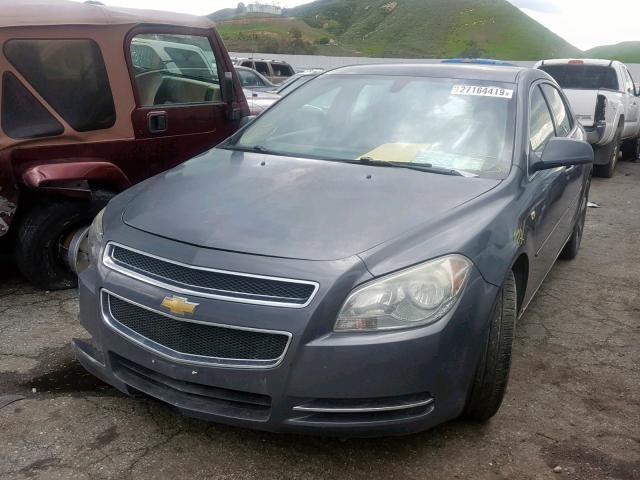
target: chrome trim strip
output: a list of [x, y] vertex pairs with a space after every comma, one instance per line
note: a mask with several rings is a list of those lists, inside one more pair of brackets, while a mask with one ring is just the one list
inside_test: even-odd
[[293, 411], [298, 411], [320, 413], [360, 413], [373, 412], [394, 411], [415, 408], [432, 404], [434, 401], [433, 397], [428, 399], [402, 405], [397, 405], [382, 407], [378, 407], [350, 408], [346, 407], [342, 408], [338, 407], [337, 408], [325, 407], [309, 407], [302, 405], [293, 407]]
[[[191, 265], [168, 259], [145, 252], [114, 242], [109, 242], [104, 250], [102, 259], [105, 266], [122, 274], [151, 285], [185, 295], [193, 295], [201, 297], [234, 302], [288, 308], [303, 308], [308, 306], [315, 297], [319, 288], [319, 283], [311, 281], [244, 273], [210, 268]], [[304, 304], [281, 302], [248, 298], [241, 298], [233, 296], [207, 293], [205, 288], [198, 290], [194, 287], [190, 288], [181, 287], [172, 283], [168, 283], [146, 275], [142, 274], [120, 265], [112, 257], [113, 247], [118, 247], [155, 259], [190, 269], [230, 275], [308, 285], [312, 285], [314, 289]], [[263, 295], [246, 294], [235, 292], [240, 295], [258, 297]], [[267, 298], [280, 298], [271, 296], [263, 296]]]
[[[103, 320], [107, 326], [116, 333], [139, 346], [157, 355], [173, 362], [191, 365], [212, 366], [227, 368], [258, 369], [274, 368], [281, 364], [291, 343], [292, 333], [284, 331], [279, 331], [206, 322], [193, 319], [179, 318], [154, 309], [130, 300], [106, 289], [101, 289], [100, 300], [100, 306]], [[111, 307], [108, 296], [112, 296], [132, 305], [173, 320], [229, 329], [283, 335], [287, 336], [287, 342], [281, 355], [274, 359], [263, 360], [226, 358], [202, 356], [182, 353], [160, 344], [140, 334], [120, 323], [111, 311]], [[108, 311], [105, 311], [105, 300], [108, 306]]]

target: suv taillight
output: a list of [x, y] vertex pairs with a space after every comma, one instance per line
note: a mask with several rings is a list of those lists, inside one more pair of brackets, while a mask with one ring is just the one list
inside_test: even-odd
[[605, 96], [599, 94], [597, 97], [596, 107], [594, 117], [594, 123], [599, 123], [597, 122], [605, 121], [605, 113], [607, 105], [607, 100]]

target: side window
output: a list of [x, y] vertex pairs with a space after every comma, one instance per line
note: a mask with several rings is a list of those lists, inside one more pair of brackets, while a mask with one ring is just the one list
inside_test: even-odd
[[270, 75], [268, 66], [266, 62], [254, 62], [255, 68], [255, 70], [262, 74], [263, 75], [269, 76]]
[[293, 75], [294, 74], [293, 70], [289, 65], [285, 64], [272, 64], [272, 67], [274, 71], [274, 76], [278, 76], [289, 77]]
[[17, 139], [35, 138], [60, 135], [65, 131], [63, 127], [56, 119], [21, 83], [11, 72], [5, 72], [2, 78], [2, 100], [0, 122], [2, 129], [9, 137]]
[[115, 124], [116, 115], [112, 94], [104, 62], [99, 46], [93, 40], [69, 40], [63, 39], [29, 40], [16, 39], [6, 42], [4, 49], [5, 56], [11, 63], [49, 105], [75, 130], [81, 132], [110, 128]]
[[625, 80], [625, 89], [628, 93], [633, 94], [635, 93], [635, 87], [631, 76], [627, 68], [622, 66], [622, 70], [624, 74]]
[[543, 84], [542, 87], [555, 121], [556, 129], [556, 135], [560, 137], [567, 137], [573, 128], [572, 119], [560, 94], [556, 88], [548, 84]]
[[529, 136], [532, 149], [537, 153], [541, 153], [549, 139], [555, 136], [553, 120], [545, 100], [539, 86], [535, 86], [532, 91], [530, 102], [529, 125]]
[[216, 58], [208, 38], [204, 36], [169, 34], [140, 34], [132, 39], [130, 47], [131, 60], [140, 106], [147, 107], [153, 106], [221, 102], [220, 83]]
[[251, 61], [243, 61], [241, 65], [241, 66], [249, 68], [253, 68], [253, 62]]
[[637, 87], [636, 89], [636, 84], [630, 72], [627, 69], [627, 73], [629, 77], [631, 89], [631, 91], [633, 94], [637, 94], [639, 93]]

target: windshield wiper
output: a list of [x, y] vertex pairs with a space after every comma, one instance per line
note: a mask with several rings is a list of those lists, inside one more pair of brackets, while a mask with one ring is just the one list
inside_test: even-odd
[[219, 147], [224, 149], [231, 150], [247, 152], [253, 152], [266, 154], [277, 155], [282, 155], [278, 152], [272, 151], [265, 147], [259, 145], [248, 147], [244, 147], [238, 146], [234, 142], [227, 145], [223, 145]]
[[404, 168], [412, 170], [433, 173], [456, 176], [464, 176], [460, 171], [448, 168], [435, 166], [429, 163], [422, 163], [418, 164], [414, 163], [383, 160], [374, 159], [371, 157], [359, 157], [361, 158], [351, 163], [358, 163], [375, 166]]

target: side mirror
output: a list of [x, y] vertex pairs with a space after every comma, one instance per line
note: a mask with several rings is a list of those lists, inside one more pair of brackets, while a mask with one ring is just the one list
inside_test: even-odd
[[225, 102], [232, 102], [234, 98], [234, 85], [233, 76], [232, 72], [225, 72], [223, 79], [222, 86], [222, 95]]
[[554, 137], [546, 145], [540, 159], [531, 165], [531, 170], [536, 171], [583, 164], [589, 164], [593, 163], [594, 157], [593, 149], [590, 144], [584, 141], [561, 137]]

